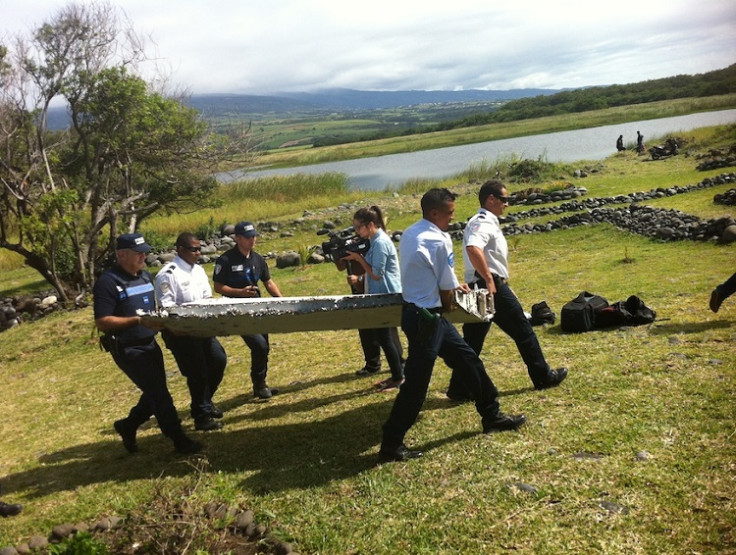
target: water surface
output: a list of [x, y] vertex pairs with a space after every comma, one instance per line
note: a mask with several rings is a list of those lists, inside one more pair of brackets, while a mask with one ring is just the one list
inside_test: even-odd
[[580, 160], [601, 160], [616, 152], [615, 143], [619, 135], [623, 135], [625, 145], [635, 144], [637, 131], [643, 133], [645, 144], [653, 145], [649, 139], [660, 138], [668, 134], [684, 133], [696, 128], [736, 122], [736, 109], [701, 113], [665, 118], [500, 140], [414, 152], [279, 169], [239, 170], [217, 174], [218, 181], [225, 183], [243, 179], [274, 175], [315, 174], [334, 172], [347, 174], [350, 189], [381, 190], [388, 188], [397, 188], [408, 180], [445, 178], [460, 174], [475, 164], [494, 161], [514, 156], [530, 159], [542, 158], [552, 162], [572, 162]]

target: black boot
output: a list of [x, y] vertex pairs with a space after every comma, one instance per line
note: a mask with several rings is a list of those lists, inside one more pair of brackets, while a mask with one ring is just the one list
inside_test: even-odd
[[121, 436], [123, 444], [126, 450], [131, 453], [137, 452], [138, 448], [136, 438], [137, 426], [131, 422], [129, 418], [121, 419], [114, 422], [114, 428], [119, 435]]
[[172, 438], [175, 449], [178, 453], [185, 454], [194, 454], [200, 452], [203, 447], [202, 443], [191, 439], [181, 430], [173, 435]]
[[18, 504], [8, 504], [0, 501], [0, 516], [5, 517], [18, 515], [22, 510], [22, 505]]

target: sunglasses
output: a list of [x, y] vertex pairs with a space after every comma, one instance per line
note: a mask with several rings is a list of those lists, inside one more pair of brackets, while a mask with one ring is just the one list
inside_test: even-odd
[[508, 203], [509, 201], [509, 197], [507, 196], [503, 196], [495, 194], [492, 194], [492, 197], [493, 196], [499, 200], [504, 203]]
[[183, 249], [188, 251], [191, 252], [199, 252], [201, 251], [201, 247], [187, 246], [182, 246]]

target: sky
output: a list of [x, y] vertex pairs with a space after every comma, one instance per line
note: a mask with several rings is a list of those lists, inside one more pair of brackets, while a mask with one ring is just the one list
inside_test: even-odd
[[[296, 92], [338, 88], [366, 90], [444, 90], [541, 88], [554, 89], [629, 83], [683, 74], [696, 74], [724, 68], [736, 62], [736, 2], [732, 0], [640, 0], [588, 1], [511, 0], [499, 3], [492, 0], [373, 0], [369, 2], [319, 0], [111, 0], [141, 37], [145, 37], [151, 62], [140, 68], [144, 77], [152, 80], [154, 73], [167, 75], [169, 82], [194, 94], [219, 93], [267, 94], [281, 91]], [[2, 0], [0, 7], [0, 42], [18, 34], [25, 35], [52, 17], [65, 2], [58, 0]]]

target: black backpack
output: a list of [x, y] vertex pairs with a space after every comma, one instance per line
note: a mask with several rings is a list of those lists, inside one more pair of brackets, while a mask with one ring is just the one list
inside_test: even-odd
[[556, 315], [549, 307], [545, 301], [540, 302], [532, 305], [530, 322], [532, 326], [536, 326], [546, 324], [554, 324], [556, 320]]
[[596, 328], [602, 328], [618, 326], [635, 326], [647, 324], [654, 322], [656, 318], [656, 312], [645, 305], [639, 297], [632, 295], [625, 301], [620, 301], [602, 309], [596, 314], [595, 325]]
[[584, 291], [567, 303], [562, 308], [560, 321], [562, 331], [566, 332], [575, 333], [590, 331], [596, 327], [596, 313], [610, 305], [604, 297]]

